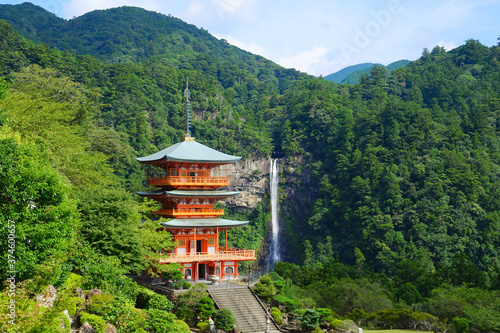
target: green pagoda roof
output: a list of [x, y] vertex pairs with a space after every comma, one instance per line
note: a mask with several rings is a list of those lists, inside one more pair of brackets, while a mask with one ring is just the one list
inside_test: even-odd
[[235, 221], [218, 218], [201, 218], [197, 219], [188, 218], [184, 219], [175, 219], [165, 222], [161, 223], [164, 227], [180, 229], [185, 228], [212, 228], [216, 227], [223, 228], [230, 228], [239, 227], [247, 225], [250, 221]]
[[160, 190], [155, 191], [143, 192], [136, 192], [139, 196], [156, 197], [166, 196], [169, 197], [194, 197], [198, 198], [215, 197], [224, 197], [222, 198], [233, 196], [240, 194], [240, 192], [234, 191], [220, 191], [200, 190], [196, 191], [174, 190], [170, 191]]
[[145, 163], [163, 160], [185, 162], [221, 163], [229, 163], [237, 161], [241, 159], [241, 157], [231, 155], [223, 153], [208, 147], [193, 140], [186, 140], [173, 145], [158, 152], [148, 156], [137, 158], [138, 161]]

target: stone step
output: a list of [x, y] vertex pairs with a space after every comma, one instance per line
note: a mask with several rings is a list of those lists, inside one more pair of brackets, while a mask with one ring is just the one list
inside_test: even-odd
[[[245, 333], [264, 332], [266, 328], [266, 312], [265, 310], [248, 287], [236, 287], [238, 288], [218, 289], [213, 289], [209, 290], [210, 293], [219, 307], [229, 309], [233, 314], [236, 320], [236, 326], [240, 332]], [[270, 332], [280, 332], [274, 323], [274, 322], [270, 322]]]

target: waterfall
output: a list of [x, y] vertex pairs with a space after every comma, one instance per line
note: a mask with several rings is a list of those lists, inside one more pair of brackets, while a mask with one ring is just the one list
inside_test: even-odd
[[277, 158], [275, 159], [271, 159], [270, 168], [270, 185], [271, 207], [271, 218], [272, 234], [271, 243], [269, 249], [268, 270], [272, 269], [275, 262], [280, 261], [279, 229], [278, 208], [278, 196], [279, 174], [279, 162]]

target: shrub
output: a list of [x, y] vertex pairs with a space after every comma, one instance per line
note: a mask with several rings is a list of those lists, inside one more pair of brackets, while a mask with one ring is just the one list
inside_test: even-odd
[[91, 314], [84, 311], [83, 310], [80, 314], [80, 322], [82, 325], [86, 322], [88, 322], [94, 329], [97, 333], [104, 333], [104, 332], [106, 325], [106, 321], [101, 317], [97, 315]]
[[176, 318], [174, 314], [170, 313], [170, 312], [152, 308], [147, 310], [148, 318], [146, 326], [148, 328], [148, 332], [173, 332], [172, 327]]
[[271, 312], [270, 314], [276, 323], [281, 326], [282, 324], [283, 326], [282, 313], [278, 308], [274, 307], [272, 309], [271, 307]]
[[170, 311], [172, 310], [174, 306], [172, 302], [164, 295], [154, 293], [149, 299], [146, 306], [147, 309], [157, 309], [166, 311]]
[[192, 318], [194, 317], [194, 313], [191, 309], [186, 306], [181, 306], [180, 308], [179, 306], [175, 312], [176, 317], [183, 321], [187, 321]]
[[214, 311], [215, 311], [214, 304], [213, 300], [209, 297], [203, 297], [197, 305], [197, 315], [204, 320], [206, 320], [213, 315]]
[[319, 326], [319, 321], [321, 317], [320, 313], [313, 309], [305, 309], [305, 310], [302, 315], [298, 318], [302, 326], [303, 330], [311, 330]]
[[69, 315], [71, 316], [75, 316], [81, 309], [84, 302], [84, 299], [80, 297], [71, 297], [69, 298], [68, 298], [63, 307], [68, 310]]
[[191, 285], [191, 283], [187, 281], [184, 281], [182, 285], [182, 288], [185, 289], [190, 289]]
[[320, 318], [320, 322], [330, 322], [336, 318], [337, 317], [336, 313], [331, 310], [327, 308], [317, 308], [316, 311], [320, 313], [321, 317]]
[[86, 310], [89, 312], [97, 314], [101, 313], [101, 309], [103, 305], [113, 300], [114, 297], [111, 295], [102, 295], [94, 294], [89, 300], [89, 301], [86, 306]]
[[340, 319], [333, 319], [330, 323], [331, 328], [335, 329], [336, 330], [341, 324], [342, 326], [343, 321]]
[[334, 328], [337, 330], [344, 331], [348, 331], [357, 332], [358, 330], [357, 326], [356, 325], [352, 320], [348, 319], [344, 320], [339, 324]]
[[138, 292], [135, 303], [135, 307], [142, 309], [146, 309], [149, 300], [155, 293], [155, 292], [147, 288], [141, 286], [138, 288]]
[[236, 321], [231, 311], [227, 309], [223, 309], [215, 311], [214, 320], [216, 329], [222, 329], [220, 330], [228, 331], [232, 330]]
[[298, 308], [298, 302], [284, 295], [280, 294], [273, 297], [273, 299], [281, 304], [285, 305], [286, 309], [288, 312], [292, 312]]
[[260, 277], [259, 282], [256, 283], [253, 290], [260, 297], [266, 300], [266, 302], [269, 302], [271, 298], [275, 295], [276, 295], [277, 291], [272, 279], [269, 275], [264, 275]]
[[454, 327], [456, 332], [459, 333], [464, 333], [468, 331], [469, 327], [469, 322], [467, 318], [463, 318], [455, 317], [452, 320], [453, 327]]
[[72, 273], [71, 272], [64, 283], [64, 286], [66, 289], [73, 290], [75, 289], [84, 283], [85, 279], [85, 278], [79, 275]]
[[210, 330], [210, 326], [209, 323], [203, 322], [199, 322], [197, 325], [197, 326], [200, 330], [202, 332], [207, 332]]

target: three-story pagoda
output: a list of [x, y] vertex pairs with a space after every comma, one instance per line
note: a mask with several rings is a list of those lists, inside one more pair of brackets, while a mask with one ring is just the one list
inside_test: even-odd
[[[242, 158], [223, 153], [196, 142], [189, 132], [189, 93], [185, 93], [188, 104], [188, 130], [182, 141], [158, 152], [148, 156], [137, 158], [140, 163], [151, 166], [147, 179], [148, 185], [160, 189], [148, 192], [136, 192], [142, 196], [151, 198], [161, 203], [161, 208], [151, 213], [173, 219], [161, 225], [174, 236], [176, 246], [159, 261], [164, 264], [175, 263], [180, 263], [186, 280], [206, 280], [216, 276], [221, 280], [226, 279], [234, 279], [238, 277], [238, 261], [244, 261], [255, 260], [255, 250], [249, 250], [227, 248], [227, 230], [232, 228], [245, 226], [249, 221], [234, 221], [221, 218], [224, 213], [223, 209], [214, 208], [214, 204], [219, 200], [238, 195], [239, 192], [224, 190], [230, 183], [234, 163]], [[224, 247], [219, 244], [219, 235], [225, 236]]]

